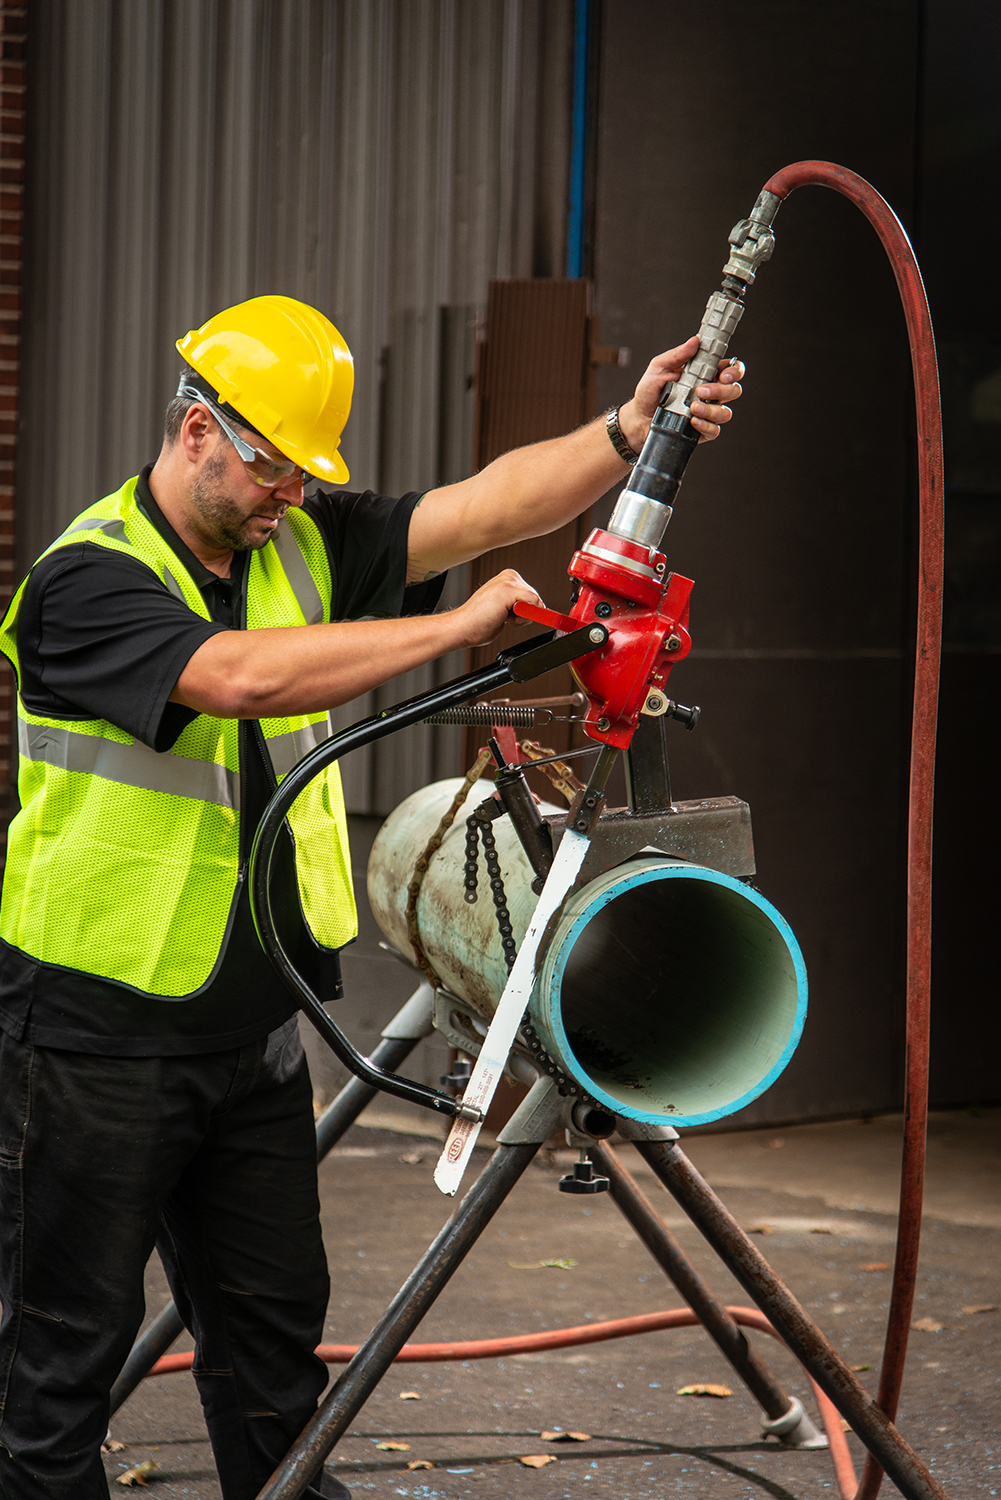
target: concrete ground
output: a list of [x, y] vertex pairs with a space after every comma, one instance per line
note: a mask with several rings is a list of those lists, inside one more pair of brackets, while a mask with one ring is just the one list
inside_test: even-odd
[[[705, 1334], [691, 1329], [501, 1360], [397, 1366], [360, 1413], [332, 1464], [356, 1496], [434, 1500], [520, 1496], [533, 1500], [589, 1495], [596, 1500], [654, 1500], [671, 1495], [717, 1500], [744, 1495], [799, 1500], [836, 1490], [827, 1453], [790, 1452], [759, 1438], [758, 1411]], [[912, 1333], [899, 1426], [954, 1500], [997, 1494], [1001, 1486], [1001, 1243], [996, 1184], [1001, 1148], [1001, 1110], [935, 1116], [928, 1200], [915, 1318], [942, 1326]], [[882, 1121], [691, 1138], [690, 1154], [798, 1296], [871, 1389], [876, 1384], [889, 1287], [895, 1224], [886, 1202], [900, 1121]], [[561, 1195], [556, 1184], [572, 1157], [562, 1152], [536, 1160], [424, 1322], [420, 1342], [472, 1338], [574, 1325], [682, 1305], [606, 1195], [584, 1199]], [[334, 1287], [325, 1340], [361, 1342], [445, 1219], [450, 1207], [431, 1182], [439, 1140], [357, 1125], [320, 1168], [324, 1223]], [[182, 1373], [146, 1382], [113, 1420], [112, 1432], [127, 1447], [107, 1457], [109, 1478], [146, 1458], [159, 1464], [148, 1487], [162, 1497], [220, 1500], [192, 1378]], [[742, 1306], [749, 1302], [630, 1147], [621, 1153], [683, 1246], [725, 1301]], [[752, 1342], [787, 1387], [813, 1409], [807, 1384], [794, 1361], [770, 1340], [752, 1333]], [[734, 1393], [723, 1400], [676, 1395], [681, 1385], [725, 1383]], [[147, 1303], [152, 1316], [168, 1295], [156, 1262], [148, 1276]], [[558, 1428], [590, 1434], [583, 1443], [545, 1443], [539, 1432]], [[544, 1451], [557, 1460], [537, 1470], [518, 1461]], [[982, 1192], [993, 1159], [992, 1202]], [[414, 1459], [434, 1464], [432, 1469], [407, 1471]], [[405, 1449], [379, 1450], [384, 1441], [408, 1445]], [[849, 1438], [858, 1464], [862, 1447]]]
[[[705, 1334], [690, 1329], [501, 1360], [396, 1366], [358, 1416], [331, 1463], [357, 1498], [425, 1500], [591, 1497], [595, 1500], [728, 1500], [741, 1496], [791, 1500], [838, 1493], [828, 1453], [790, 1452], [759, 1436], [758, 1409]], [[869, 1388], [876, 1386], [889, 1292], [900, 1147], [900, 1119], [890, 1118], [690, 1137], [684, 1148]], [[915, 1318], [942, 1326], [912, 1332], [899, 1426], [954, 1500], [998, 1494], [1001, 1481], [1001, 1109], [937, 1113], [931, 1120], [925, 1226]], [[421, 1327], [420, 1342], [484, 1337], [580, 1324], [682, 1305], [680, 1300], [606, 1195], [582, 1199], [560, 1194], [556, 1182], [572, 1158], [558, 1151], [537, 1157]], [[379, 1098], [320, 1168], [324, 1226], [334, 1290], [324, 1339], [334, 1343], [362, 1341], [451, 1210], [431, 1181], [441, 1127], [423, 1111], [400, 1109]], [[111, 1423], [114, 1437], [128, 1446], [106, 1458], [112, 1480], [146, 1458], [158, 1463], [147, 1490], [165, 1499], [220, 1500], [192, 1377], [186, 1373], [145, 1382]], [[363, 911], [361, 938], [344, 960], [349, 998], [336, 1013], [365, 1051], [413, 988], [413, 973], [378, 948], [378, 934]], [[630, 1147], [621, 1154], [685, 1249], [725, 1302], [745, 1306], [749, 1301]], [[753, 1346], [812, 1412], [809, 1388], [794, 1360], [770, 1340], [752, 1333]], [[436, 1083], [448, 1060], [441, 1041], [424, 1042], [405, 1071]], [[318, 1103], [330, 1098], [344, 1076], [308, 1038]], [[148, 1272], [147, 1307], [152, 1317], [168, 1296], [158, 1262]], [[680, 1386], [724, 1383], [734, 1394], [722, 1399], [679, 1396]], [[539, 1434], [556, 1429], [590, 1434], [584, 1443], [547, 1443]], [[356, 842], [360, 889], [371, 827]], [[543, 1452], [556, 1460], [538, 1469], [518, 1461]], [[488, 1159], [478, 1150], [466, 1182]], [[848, 1437], [858, 1468], [863, 1449]], [[410, 1471], [414, 1460], [434, 1467]]]

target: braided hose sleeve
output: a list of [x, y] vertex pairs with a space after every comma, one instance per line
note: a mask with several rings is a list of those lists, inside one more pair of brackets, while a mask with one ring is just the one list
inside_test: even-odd
[[[917, 622], [908, 808], [906, 955], [906, 1044], [904, 1122], [901, 1188], [894, 1276], [878, 1396], [879, 1405], [892, 1421], [898, 1408], [913, 1306], [920, 1237], [926, 1138], [929, 1060], [933, 796], [943, 588], [944, 476], [939, 383], [932, 323], [920, 271], [906, 232], [890, 206], [870, 184], [846, 168], [824, 161], [800, 161], [779, 171], [764, 186], [783, 200], [798, 187], [815, 183], [843, 194], [865, 214], [877, 233], [893, 269], [906, 319], [915, 389], [919, 490]], [[869, 1456], [854, 1500], [874, 1500], [883, 1477], [881, 1467]]]

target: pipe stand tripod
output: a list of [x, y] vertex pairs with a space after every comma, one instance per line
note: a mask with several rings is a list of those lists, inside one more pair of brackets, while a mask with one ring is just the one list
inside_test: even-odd
[[[764, 1411], [763, 1430], [798, 1448], [827, 1446], [797, 1399], [791, 1398], [749, 1346], [743, 1332], [690, 1262], [627, 1170], [601, 1139], [586, 1136], [571, 1120], [571, 1101], [561, 1097], [552, 1081], [542, 1077], [498, 1136], [498, 1147], [456, 1211], [437, 1236], [264, 1489], [257, 1500], [296, 1500], [346, 1431], [544, 1143], [561, 1128], [608, 1180], [611, 1197]], [[832, 1400], [908, 1500], [944, 1500], [940, 1487], [685, 1156], [673, 1128], [615, 1120], [623, 1137], [633, 1140], [650, 1167], [781, 1334], [796, 1357]]]

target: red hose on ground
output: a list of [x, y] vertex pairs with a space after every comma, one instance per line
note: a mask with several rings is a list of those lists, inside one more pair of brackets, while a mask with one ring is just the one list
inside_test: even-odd
[[[870, 184], [848, 169], [828, 162], [802, 161], [779, 171], [764, 186], [783, 200], [800, 185], [817, 184], [842, 193], [864, 213], [876, 231], [890, 261], [903, 304], [910, 345], [915, 392], [919, 475], [919, 523], [917, 629], [908, 811], [906, 1004], [906, 1071], [901, 1191], [894, 1276], [878, 1396], [878, 1403], [891, 1420], [895, 1419], [902, 1382], [914, 1296], [920, 1237], [926, 1138], [929, 1056], [932, 872], [932, 822], [943, 581], [944, 479], [938, 372], [930, 313], [920, 271], [905, 230], [888, 204]], [[844, 1500], [874, 1500], [882, 1479], [881, 1467], [868, 1455], [858, 1493], [841, 1485]]]
[[[393, 1363], [437, 1362], [502, 1357], [609, 1340], [646, 1332], [699, 1325], [699, 1319], [689, 1308], [670, 1310], [531, 1334], [457, 1342], [404, 1345]], [[827, 1396], [811, 1379], [811, 1384], [829, 1441], [837, 1478], [843, 1494], [848, 1481], [853, 1491], [856, 1483], [849, 1450], [838, 1412]], [[782, 1338], [760, 1310], [741, 1307], [728, 1307], [727, 1311], [736, 1322], [768, 1334], [784, 1344]], [[193, 1352], [163, 1355], [149, 1370], [147, 1378], [191, 1369]], [[347, 1364], [358, 1351], [358, 1345], [320, 1345], [315, 1352], [328, 1364]]]

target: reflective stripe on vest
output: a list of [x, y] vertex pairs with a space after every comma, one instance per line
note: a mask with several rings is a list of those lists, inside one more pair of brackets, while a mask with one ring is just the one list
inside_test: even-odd
[[18, 745], [21, 756], [27, 761], [44, 763], [69, 771], [87, 773], [130, 787], [154, 791], [236, 809], [240, 806], [239, 775], [217, 763], [176, 754], [155, 752], [138, 740], [128, 744], [50, 724], [35, 724], [18, 719]]
[[321, 722], [308, 725], [303, 728], [269, 737], [266, 742], [273, 768], [277, 779], [282, 779], [305, 756], [330, 737], [333, 731], [328, 717]]
[[271, 539], [306, 625], [324, 622], [324, 611], [323, 602], [304, 555], [286, 517], [276, 529]]

